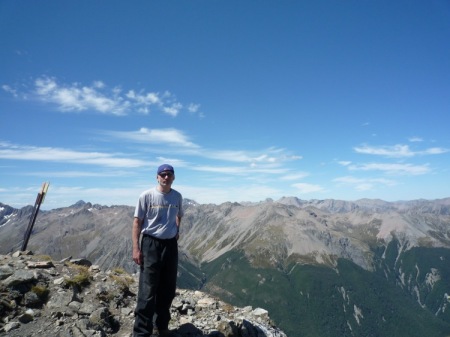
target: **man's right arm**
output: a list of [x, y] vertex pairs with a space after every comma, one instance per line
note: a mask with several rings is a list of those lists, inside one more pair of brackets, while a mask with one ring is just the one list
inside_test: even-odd
[[138, 219], [140, 218], [135, 217], [133, 221], [132, 234], [132, 248], [133, 252], [132, 253], [134, 262], [140, 266], [143, 262], [143, 256], [139, 246], [139, 240], [141, 232], [142, 224], [142, 220]]

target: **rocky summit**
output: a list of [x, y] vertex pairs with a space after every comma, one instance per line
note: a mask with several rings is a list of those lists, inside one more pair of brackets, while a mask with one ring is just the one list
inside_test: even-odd
[[[128, 337], [132, 335], [137, 288], [137, 274], [130, 275], [121, 268], [105, 271], [85, 259], [77, 259], [67, 258], [57, 262], [47, 255], [35, 255], [29, 251], [19, 251], [12, 254], [0, 255], [0, 336], [17, 337], [45, 336], [64, 337], [97, 337], [113, 336]], [[200, 291], [178, 289], [171, 308], [172, 319], [169, 327], [174, 337], [216, 336], [269, 337], [286, 337], [285, 333], [273, 325], [265, 309], [248, 307], [240, 308], [232, 306]]]

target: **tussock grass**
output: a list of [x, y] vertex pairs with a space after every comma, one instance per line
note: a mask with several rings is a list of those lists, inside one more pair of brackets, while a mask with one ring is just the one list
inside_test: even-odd
[[69, 262], [67, 265], [71, 269], [76, 271], [76, 273], [73, 277], [69, 278], [65, 278], [65, 282], [67, 286], [76, 286], [81, 288], [90, 284], [91, 279], [91, 275], [88, 267], [84, 266], [77, 265]]
[[46, 287], [41, 285], [34, 285], [36, 286], [32, 286], [31, 291], [36, 294], [39, 298], [39, 299], [44, 300], [48, 297], [49, 291], [50, 290]]
[[112, 271], [114, 273], [119, 275], [128, 274], [122, 267], [115, 267], [117, 268], [113, 268]]
[[112, 280], [114, 280], [119, 287], [122, 291], [129, 291], [130, 286], [134, 283], [134, 278], [130, 275], [122, 268], [114, 268], [109, 276]]
[[52, 261], [52, 260], [51, 256], [47, 255], [37, 255], [36, 257], [41, 260], [44, 261]]

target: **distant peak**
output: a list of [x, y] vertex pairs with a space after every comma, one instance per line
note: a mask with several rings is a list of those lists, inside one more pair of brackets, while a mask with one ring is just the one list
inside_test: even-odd
[[81, 200], [77, 201], [74, 205], [71, 206], [74, 207], [81, 207], [85, 205], [86, 203], [85, 201]]

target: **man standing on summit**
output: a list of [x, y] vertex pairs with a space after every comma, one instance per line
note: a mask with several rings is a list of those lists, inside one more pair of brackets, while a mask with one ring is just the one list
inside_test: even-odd
[[[171, 165], [163, 164], [157, 170], [157, 186], [142, 193], [139, 198], [135, 211], [132, 231], [133, 259], [140, 267], [139, 285], [133, 332], [133, 337], [148, 337], [156, 335], [169, 335], [168, 325], [170, 320], [170, 306], [175, 296], [178, 261], [178, 247], [177, 243], [181, 218], [183, 214], [181, 194], [171, 187], [175, 178], [174, 169]], [[143, 238], [139, 241], [141, 234]]]

